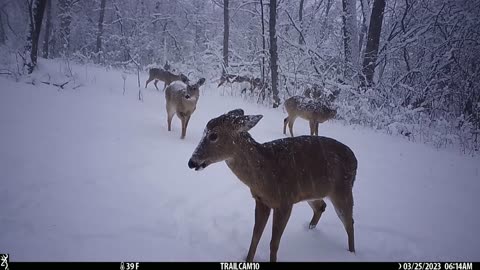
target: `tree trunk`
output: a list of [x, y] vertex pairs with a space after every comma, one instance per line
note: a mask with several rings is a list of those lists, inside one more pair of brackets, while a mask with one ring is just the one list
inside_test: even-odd
[[270, 0], [270, 11], [269, 24], [270, 46], [270, 64], [271, 70], [272, 88], [273, 100], [274, 100], [273, 104], [273, 108], [277, 108], [280, 104], [279, 93], [277, 86], [278, 81], [277, 58], [277, 49], [276, 30], [277, 0]]
[[168, 54], [167, 37], [167, 28], [168, 22], [165, 22], [164, 26], [163, 27], [163, 35], [162, 33], [163, 39], [163, 59], [166, 64], [168, 61]]
[[97, 62], [100, 63], [102, 58], [101, 56], [102, 48], [102, 41], [104, 22], [105, 8], [106, 4], [106, 0], [101, 0], [100, 7], [100, 12], [98, 24], [97, 38], [96, 42], [96, 46]]
[[49, 56], [49, 52], [51, 29], [52, 24], [51, 23], [51, 4], [52, 0], [49, 1], [47, 0], [46, 12], [46, 16], [45, 31], [43, 45], [43, 56], [44, 58], [48, 58]]
[[262, 36], [262, 75], [261, 73], [262, 79], [262, 91], [265, 91], [264, 87], [265, 85], [265, 61], [266, 47], [265, 32], [264, 17], [263, 0], [260, 0], [261, 12], [261, 18]]
[[385, 0], [374, 0], [370, 21], [367, 38], [367, 42], [364, 56], [363, 65], [363, 73], [366, 79], [361, 81], [364, 87], [365, 85], [370, 86], [373, 84], [373, 80], [380, 40], [381, 30], [383, 20], [383, 16], [385, 5]]
[[223, 46], [223, 71], [224, 75], [226, 73], [226, 69], [228, 66], [228, 62], [229, 34], [229, 0], [224, 0], [224, 27]]
[[358, 70], [359, 65], [358, 46], [358, 36], [356, 14], [356, 0], [342, 0], [343, 12], [342, 21], [343, 19], [343, 33], [344, 45], [345, 67], [345, 78], [351, 79], [355, 74]]
[[325, 28], [327, 25], [327, 23], [329, 14], [332, 4], [332, 0], [327, 0], [325, 12], [325, 16], [323, 24]]
[[368, 7], [364, 0], [360, 0], [362, 13], [362, 22], [360, 31], [359, 36], [359, 55], [361, 55], [362, 50], [364, 42], [364, 39], [366, 35], [368, 30], [367, 23], [367, 19], [369, 16], [367, 11]]
[[72, 19], [72, 10], [73, 0], [59, 0], [58, 3], [60, 23], [60, 39], [61, 47], [60, 51], [63, 56], [68, 56], [70, 52], [70, 26]]
[[196, 15], [195, 22], [195, 38], [194, 36], [195, 46], [194, 56], [195, 58], [197, 54], [202, 51], [202, 35], [204, 31], [202, 27], [201, 19], [200, 14], [204, 13], [203, 12], [204, 3], [199, 0], [195, 0], [194, 2], [194, 6]]
[[3, 27], [2, 12], [0, 9], [0, 44], [5, 44], [6, 40], [7, 40], [4, 25]]
[[303, 36], [303, 14], [304, 4], [304, 0], [300, 0], [299, 9], [299, 21], [301, 34], [299, 36], [299, 44], [301, 45], [305, 44], [305, 39], [304, 41], [302, 34]]
[[51, 58], [55, 58], [57, 55], [58, 57], [58, 50], [56, 50], [57, 46], [57, 40], [58, 32], [58, 28], [53, 28], [52, 31], [51, 35], [51, 39], [49, 42], [49, 57]]
[[30, 20], [29, 25], [29, 32], [27, 36], [27, 43], [25, 47], [25, 58], [27, 70], [28, 74], [32, 73], [37, 63], [38, 43], [42, 24], [44, 12], [47, 0], [33, 0], [28, 8]]

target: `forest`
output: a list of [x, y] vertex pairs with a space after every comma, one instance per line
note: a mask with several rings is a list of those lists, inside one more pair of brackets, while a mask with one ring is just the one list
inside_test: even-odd
[[478, 240], [480, 191], [480, 0], [0, 0], [0, 253], [3, 261], [9, 253], [12, 270], [21, 262], [139, 262], [138, 270], [149, 266], [143, 262], [276, 262], [406, 262], [438, 262], [421, 266], [452, 266], [448, 262], [480, 261], [480, 244]]
[[308, 95], [334, 104], [338, 109], [338, 118], [348, 124], [364, 126], [404, 137], [408, 140], [428, 143], [438, 148], [455, 147], [468, 154], [478, 153], [480, 146], [480, 22], [480, 2], [475, 0], [267, 0], [51, 0], [2, 0], [0, 4], [0, 30], [1, 74], [18, 78], [34, 72], [38, 57], [78, 63], [92, 63], [109, 68], [118, 68], [138, 75], [138, 87], [144, 87], [139, 77], [153, 67], [170, 68], [175, 72], [206, 74], [207, 80], [216, 81], [228, 75], [230, 79], [245, 78], [256, 85], [239, 94], [248, 95], [251, 101], [275, 108], [281, 106], [284, 100], [293, 95]]

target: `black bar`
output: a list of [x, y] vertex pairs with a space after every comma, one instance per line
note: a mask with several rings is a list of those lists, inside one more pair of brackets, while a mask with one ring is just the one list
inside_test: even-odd
[[[74, 269], [137, 270], [162, 269], [175, 269], [185, 267], [189, 269], [233, 270], [256, 270], [285, 269], [304, 270], [313, 269], [317, 270], [324, 269], [361, 269], [359, 268], [390, 270], [480, 270], [480, 263], [476, 262], [280, 262], [276, 263], [260, 262], [251, 264], [243, 262], [122, 262], [92, 262], [9, 262], [9, 270], [38, 269], [49, 269], [53, 270], [60, 269]], [[0, 270], [3, 270], [1, 266]]]

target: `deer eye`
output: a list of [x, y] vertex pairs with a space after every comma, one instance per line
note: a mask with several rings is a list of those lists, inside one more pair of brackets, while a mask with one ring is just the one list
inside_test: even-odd
[[215, 133], [210, 133], [208, 136], [209, 141], [214, 142], [218, 140], [218, 135]]

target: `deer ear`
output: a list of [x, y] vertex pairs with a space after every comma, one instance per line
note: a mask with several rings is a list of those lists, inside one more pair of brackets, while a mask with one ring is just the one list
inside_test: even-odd
[[248, 115], [244, 116], [240, 116], [236, 118], [235, 117], [234, 124], [236, 128], [239, 132], [246, 132], [248, 131], [256, 125], [263, 117], [263, 115]]
[[205, 82], [205, 78], [201, 78], [201, 80], [200, 78], [196, 84], [199, 86], [203, 85]]
[[187, 76], [183, 74], [181, 74], [181, 81], [187, 84], [189, 83], [189, 80]]
[[242, 116], [244, 115], [244, 113], [243, 109], [235, 109], [233, 110], [232, 110], [226, 113], [229, 115]]

